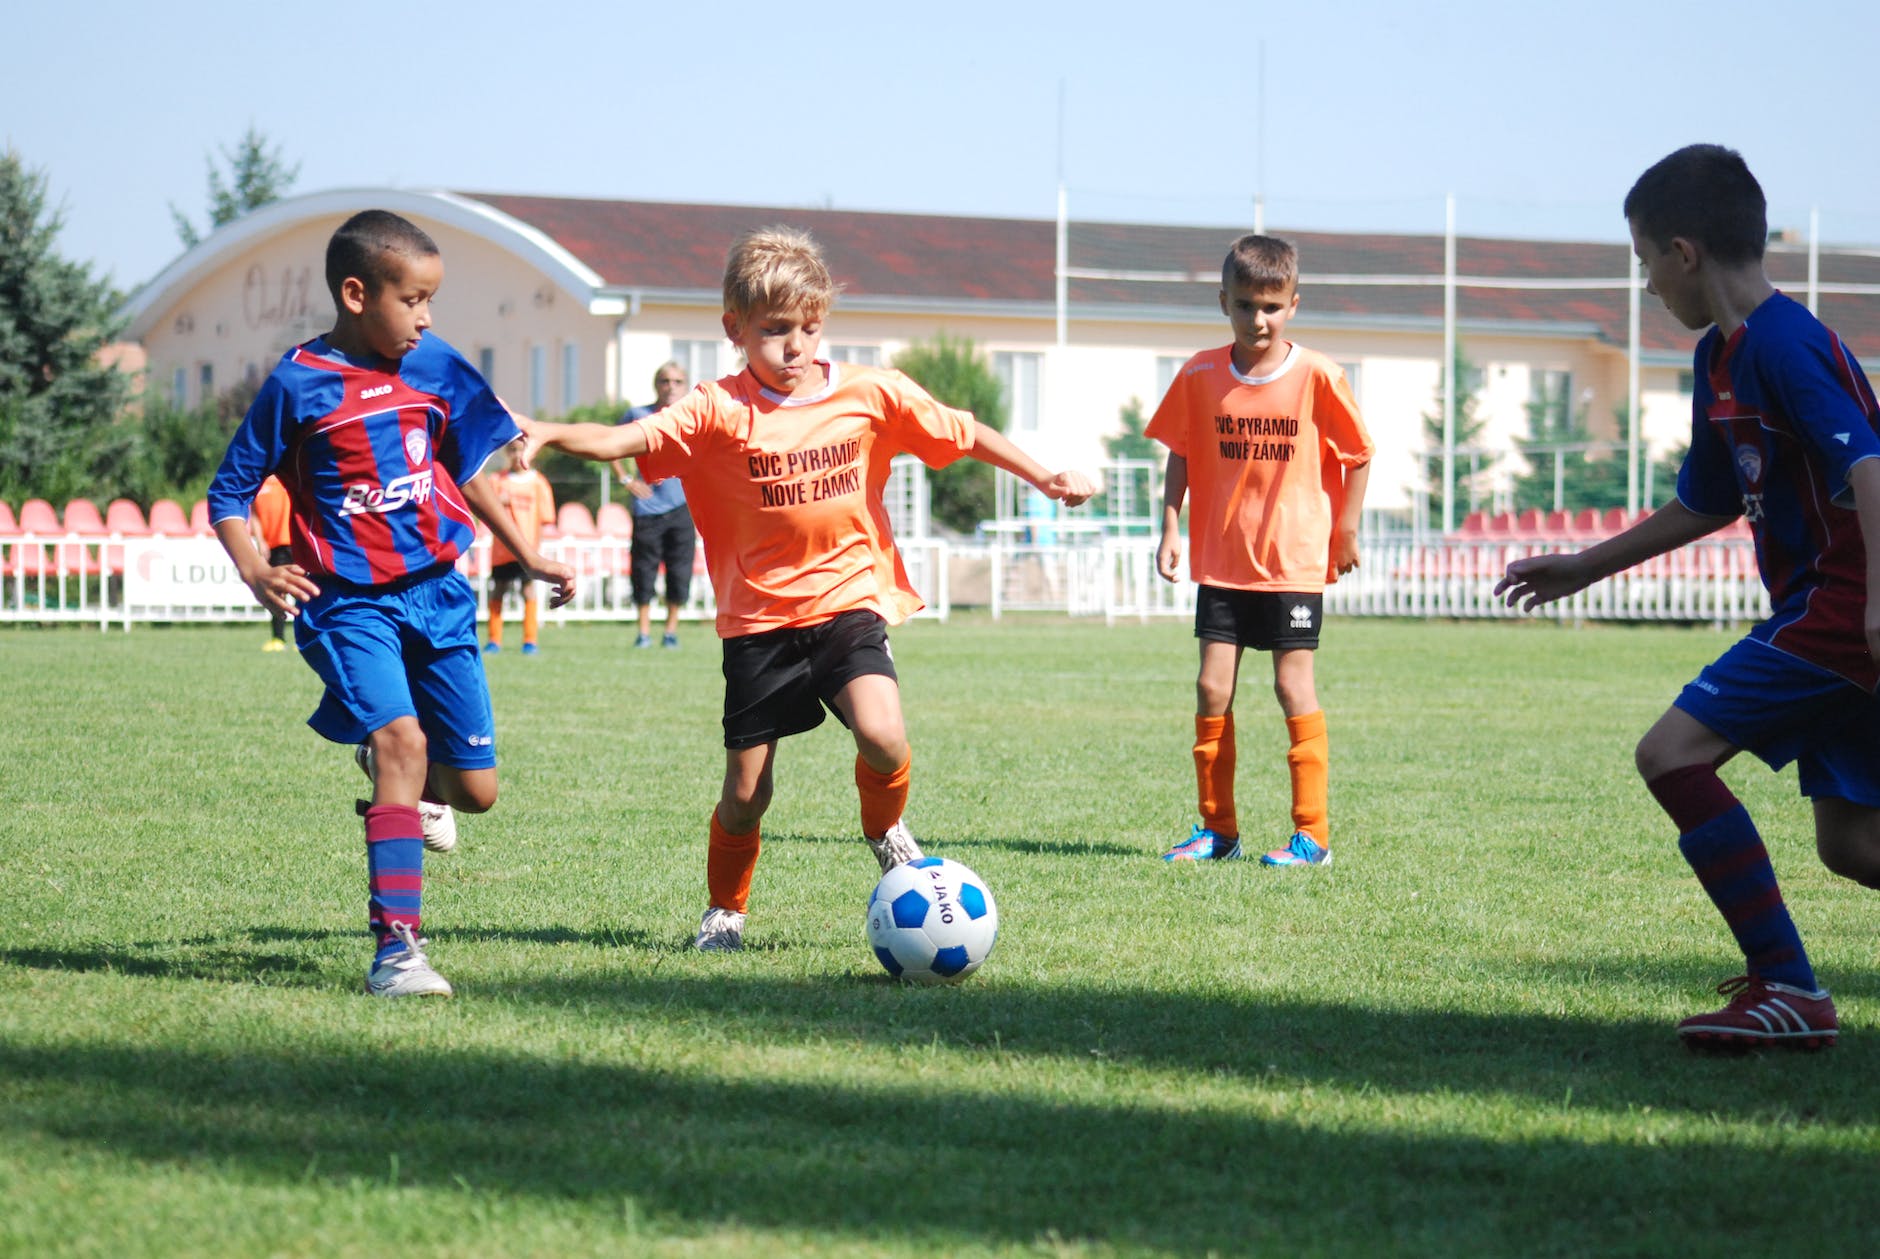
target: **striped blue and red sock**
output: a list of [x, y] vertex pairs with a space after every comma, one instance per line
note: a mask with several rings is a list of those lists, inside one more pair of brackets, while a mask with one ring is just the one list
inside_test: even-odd
[[1651, 781], [1648, 786], [1680, 830], [1679, 847], [1741, 947], [1751, 975], [1814, 992], [1816, 980], [1798, 932], [1782, 898], [1767, 850], [1750, 816], [1709, 765], [1697, 765], [1674, 770]]
[[416, 807], [397, 805], [373, 805], [365, 813], [369, 890], [369, 924], [379, 943], [375, 963], [404, 947], [390, 931], [394, 923], [405, 923], [415, 935], [420, 925], [423, 849], [420, 818]]

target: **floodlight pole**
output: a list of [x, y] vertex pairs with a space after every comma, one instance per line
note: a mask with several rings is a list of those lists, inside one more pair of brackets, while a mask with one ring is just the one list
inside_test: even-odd
[[1636, 515], [1640, 508], [1640, 475], [1642, 424], [1640, 390], [1641, 323], [1641, 292], [1644, 281], [1636, 272], [1629, 251], [1625, 258], [1626, 274], [1630, 277], [1627, 285], [1628, 305], [1628, 368], [1627, 391], [1628, 441], [1628, 484], [1627, 507], [1629, 516]]
[[1443, 386], [1443, 530], [1446, 535], [1454, 530], [1455, 487], [1456, 363], [1456, 233], [1454, 196], [1451, 192], [1445, 198], [1443, 361], [1441, 375]]
[[1057, 157], [1058, 177], [1056, 231], [1055, 288], [1056, 346], [1063, 347], [1068, 344], [1068, 195], [1065, 180], [1064, 142], [1066, 121], [1066, 83], [1061, 77], [1059, 84], [1058, 133]]
[[1819, 282], [1819, 209], [1811, 207], [1809, 225], [1808, 279], [1808, 297], [1807, 306], [1811, 314], [1818, 314]]

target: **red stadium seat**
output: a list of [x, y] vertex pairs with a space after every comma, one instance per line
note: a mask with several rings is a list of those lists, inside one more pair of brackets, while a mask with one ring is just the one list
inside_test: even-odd
[[1541, 536], [1545, 529], [1545, 519], [1540, 509], [1531, 508], [1522, 511], [1516, 519], [1514, 531], [1522, 536], [1533, 537]]
[[190, 531], [189, 521], [179, 504], [172, 499], [158, 499], [151, 507], [148, 522], [149, 531], [153, 534], [171, 537], [187, 536]]
[[1472, 536], [1486, 533], [1488, 517], [1484, 512], [1477, 510], [1468, 513], [1458, 530], [1459, 534]]
[[63, 532], [63, 527], [50, 503], [42, 499], [34, 498], [23, 503], [19, 515], [19, 526], [22, 532], [46, 536], [56, 535]]
[[577, 501], [562, 504], [556, 520], [561, 537], [572, 539], [589, 539], [599, 536], [594, 521], [588, 507]]
[[623, 540], [631, 537], [633, 530], [633, 521], [631, 513], [625, 505], [618, 502], [611, 501], [602, 505], [596, 517], [595, 524], [600, 535]]
[[1621, 532], [1627, 527], [1628, 519], [1626, 509], [1615, 507], [1607, 510], [1603, 516], [1601, 526], [1603, 531], [1609, 536]]
[[126, 498], [116, 498], [108, 504], [104, 518], [107, 532], [127, 537], [148, 535], [150, 530], [141, 508], [133, 501]]
[[197, 500], [192, 507], [189, 519], [189, 527], [191, 532], [200, 535], [212, 535], [213, 531], [210, 524], [208, 505], [205, 500]]
[[74, 499], [67, 502], [63, 516], [63, 521], [66, 532], [83, 536], [104, 536], [109, 532], [95, 504], [88, 499]]
[[1572, 512], [1557, 509], [1547, 512], [1542, 523], [1542, 531], [1550, 540], [1564, 539], [1573, 533]]
[[1574, 515], [1572, 528], [1574, 533], [1586, 537], [1596, 537], [1601, 533], [1600, 516], [1599, 510], [1595, 508], [1588, 508], [1580, 511]]
[[[81, 544], [74, 543], [49, 549], [38, 545], [16, 547], [11, 568], [29, 575], [55, 575], [62, 572], [68, 575], [91, 574], [99, 571], [98, 561], [89, 548]], [[46, 500], [34, 498], [22, 505], [18, 522], [22, 532], [49, 538], [63, 537], [67, 532], [51, 505]]]

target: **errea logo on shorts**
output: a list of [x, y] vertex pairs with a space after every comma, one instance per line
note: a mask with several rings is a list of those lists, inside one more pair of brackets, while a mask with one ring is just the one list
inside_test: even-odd
[[339, 509], [339, 516], [344, 517], [365, 513], [381, 514], [391, 512], [412, 504], [421, 504], [428, 501], [433, 487], [433, 473], [428, 468], [393, 480], [382, 487], [362, 482], [347, 486], [344, 500]]
[[1312, 610], [1307, 605], [1295, 605], [1291, 610], [1291, 628], [1296, 630], [1312, 628]]
[[365, 389], [361, 391], [359, 396], [362, 401], [369, 400], [391, 394], [394, 390], [394, 385], [387, 383], [382, 385]]

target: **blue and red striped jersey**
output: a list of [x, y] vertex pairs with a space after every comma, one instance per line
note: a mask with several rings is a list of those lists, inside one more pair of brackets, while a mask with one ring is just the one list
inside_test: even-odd
[[1677, 479], [1677, 496], [1684, 505], [1705, 515], [1744, 516], [1753, 531], [1762, 578], [1771, 598], [1773, 614], [1750, 633], [1753, 637], [1874, 690], [1880, 674], [1867, 649], [1862, 625], [1867, 598], [1865, 548], [1847, 477], [1855, 462], [1880, 456], [1880, 408], [1861, 368], [1839, 338], [1800, 304], [1780, 293], [1768, 297], [1728, 339], [1714, 326], [1696, 347], [1692, 442]]
[[475, 520], [458, 487], [476, 475], [494, 452], [521, 434], [518, 426], [479, 373], [448, 343], [426, 331], [417, 347], [398, 361], [357, 362], [317, 338], [287, 352], [262, 387], [231, 442], [208, 493], [211, 522], [248, 516], [249, 505], [268, 474], [278, 475], [293, 497], [293, 560], [317, 579], [328, 575], [355, 586], [379, 586], [460, 557], [475, 541]]

